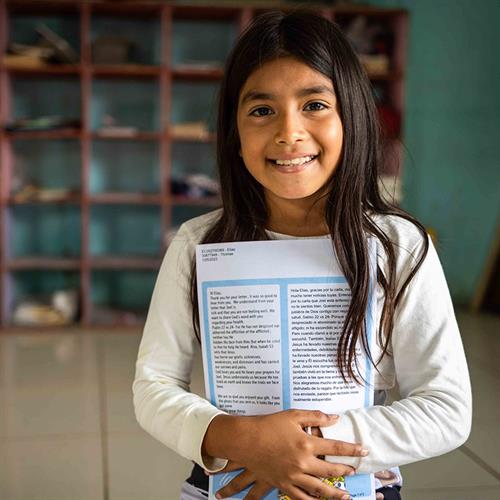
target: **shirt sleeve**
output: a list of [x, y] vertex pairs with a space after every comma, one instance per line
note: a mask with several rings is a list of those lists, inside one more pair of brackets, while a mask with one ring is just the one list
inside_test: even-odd
[[182, 456], [197, 463], [202, 467], [212, 472], [216, 472], [224, 467], [227, 461], [202, 456], [201, 448], [205, 433], [212, 419], [222, 412], [203, 398], [189, 392], [192, 363], [197, 342], [192, 324], [192, 308], [190, 300], [190, 283], [191, 263], [194, 253], [196, 241], [184, 224], [170, 245], [161, 266], [152, 297], [137, 358], [135, 379], [133, 383], [133, 398], [136, 417], [140, 425], [155, 438]]
[[[325, 438], [361, 443], [369, 452], [368, 457], [352, 458], [328, 456], [327, 461], [350, 464], [361, 473], [373, 472], [398, 465], [402, 465], [445, 453], [460, 446], [468, 437], [471, 424], [471, 391], [466, 360], [450, 296], [441, 265], [431, 240], [428, 253], [421, 267], [408, 286], [397, 309], [392, 340], [393, 360], [400, 399], [387, 406], [376, 406], [348, 411], [343, 414], [336, 425], [321, 429]], [[404, 269], [398, 268], [403, 275], [408, 273], [412, 259], [408, 259]]]

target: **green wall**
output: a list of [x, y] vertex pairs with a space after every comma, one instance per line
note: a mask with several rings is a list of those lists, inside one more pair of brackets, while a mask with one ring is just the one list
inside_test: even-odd
[[492, 244], [500, 207], [500, 0], [371, 0], [374, 5], [408, 8], [410, 23], [406, 96], [405, 141], [408, 151], [405, 161], [403, 178], [405, 197], [403, 206], [428, 226], [437, 230], [438, 249], [454, 301], [459, 304], [469, 303], [474, 293]]

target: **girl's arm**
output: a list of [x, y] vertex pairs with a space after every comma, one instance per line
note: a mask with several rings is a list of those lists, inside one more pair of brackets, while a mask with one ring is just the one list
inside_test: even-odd
[[[392, 392], [399, 390], [400, 399], [387, 406], [377, 406], [345, 412], [337, 426], [322, 428], [323, 435], [330, 438], [363, 443], [370, 451], [369, 456], [351, 460], [333, 456], [326, 459], [351, 464], [360, 472], [372, 472], [440, 455], [460, 446], [469, 436], [471, 421], [471, 392], [466, 360], [447, 285], [436, 251], [430, 242], [428, 255], [407, 289], [398, 308], [392, 340], [392, 346], [395, 375]], [[416, 231], [410, 223], [400, 222], [391, 228], [390, 236], [398, 246], [398, 276], [405, 277], [414, 263], [414, 256], [418, 256], [421, 246]]]
[[201, 444], [207, 428], [216, 415], [223, 413], [203, 398], [189, 392], [192, 364], [195, 359], [201, 364], [201, 358], [191, 322], [191, 305], [189, 301], [190, 266], [197, 238], [183, 225], [169, 247], [161, 266], [155, 286], [137, 358], [135, 379], [133, 384], [134, 404], [137, 420], [143, 428], [161, 442], [182, 456], [197, 463], [208, 470], [217, 471], [225, 466], [226, 460], [203, 458], [201, 452]]

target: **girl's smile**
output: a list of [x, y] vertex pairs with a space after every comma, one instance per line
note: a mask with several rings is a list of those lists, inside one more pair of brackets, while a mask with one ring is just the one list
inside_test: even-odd
[[278, 209], [298, 205], [307, 211], [322, 194], [322, 189], [330, 179], [340, 159], [343, 140], [342, 124], [336, 105], [336, 98], [331, 79], [293, 57], [284, 57], [266, 63], [250, 75], [240, 93], [237, 115], [237, 124], [241, 147], [240, 153], [249, 172], [263, 187], [271, 215]]

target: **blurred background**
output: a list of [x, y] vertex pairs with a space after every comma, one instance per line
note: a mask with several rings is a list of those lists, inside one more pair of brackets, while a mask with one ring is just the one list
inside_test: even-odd
[[[238, 34], [262, 11], [308, 5], [338, 23], [351, 40], [371, 80], [383, 128], [386, 163], [380, 179], [385, 194], [420, 219], [436, 244], [458, 315], [474, 388], [474, 422], [470, 440], [461, 448], [443, 457], [404, 467], [405, 499], [500, 499], [500, 381], [499, 261], [500, 83], [500, 0], [381, 0], [341, 2], [229, 1], [128, 1], [0, 0], [0, 221], [0, 500], [23, 499], [175, 499], [190, 466], [142, 432], [133, 416], [131, 386], [140, 336], [160, 260], [180, 223], [219, 206], [219, 191], [214, 160], [216, 96], [224, 62]], [[194, 368], [193, 390], [202, 392], [201, 366]]]

